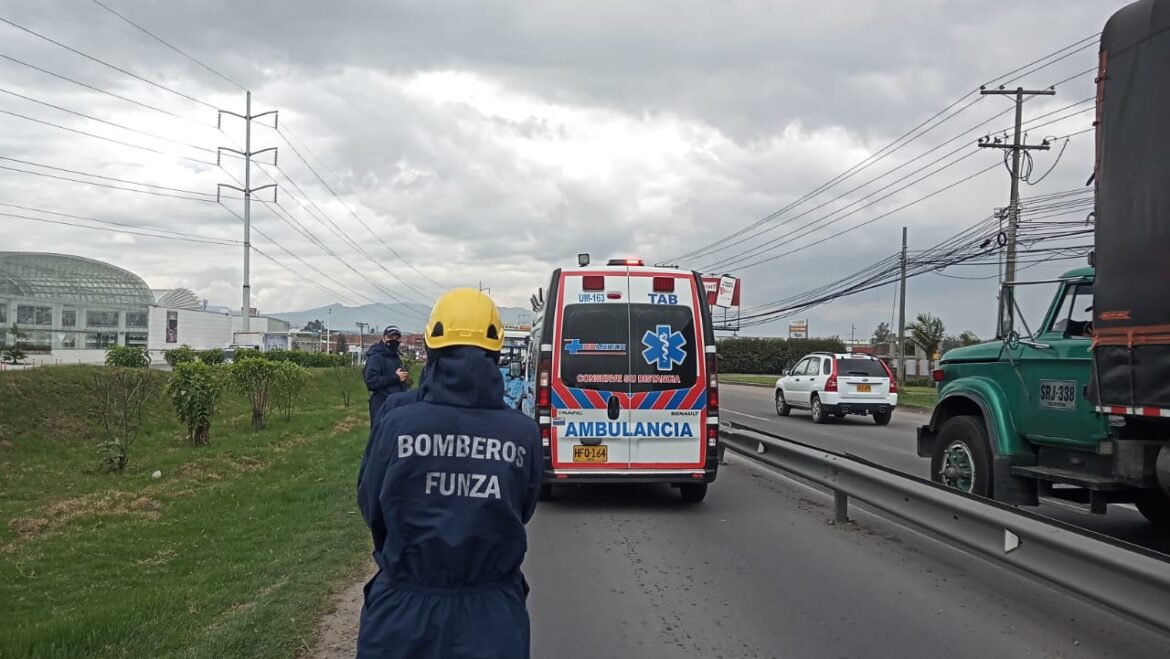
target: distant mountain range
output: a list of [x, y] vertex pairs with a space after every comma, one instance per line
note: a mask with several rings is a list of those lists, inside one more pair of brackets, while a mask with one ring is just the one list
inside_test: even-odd
[[[357, 322], [363, 322], [369, 324], [365, 332], [372, 332], [371, 328], [376, 328], [379, 332], [388, 324], [396, 325], [405, 333], [421, 333], [430, 310], [429, 306], [414, 304], [388, 303], [384, 305], [376, 304], [353, 307], [337, 304], [307, 310], [267, 313], [263, 315], [288, 321], [293, 329], [301, 329], [315, 319], [319, 319], [335, 331], [358, 332]], [[505, 324], [526, 324], [532, 321], [532, 313], [529, 309], [502, 307], [501, 312], [502, 319]]]

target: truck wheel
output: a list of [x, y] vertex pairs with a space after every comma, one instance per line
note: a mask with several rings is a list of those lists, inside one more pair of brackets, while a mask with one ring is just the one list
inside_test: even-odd
[[892, 418], [892, 411], [883, 412], [875, 412], [873, 416], [874, 423], [880, 426], [884, 426], [889, 424]]
[[784, 395], [781, 390], [776, 390], [775, 397], [776, 413], [782, 417], [788, 417], [791, 411], [791, 407], [787, 403]]
[[539, 498], [540, 501], [548, 501], [554, 499], [553, 484], [542, 484], [540, 489]]
[[708, 490], [708, 483], [686, 483], [679, 486], [682, 499], [686, 502], [696, 503], [704, 500]]
[[931, 479], [948, 487], [979, 496], [991, 497], [991, 460], [988, 436], [984, 421], [979, 417], [964, 415], [953, 417], [944, 422], [938, 434], [932, 454], [931, 467]]
[[814, 395], [811, 400], [811, 417], [813, 422], [819, 424], [825, 423], [827, 420], [827, 416], [822, 404], [818, 396]]
[[1143, 494], [1135, 503], [1138, 510], [1149, 522], [1158, 527], [1165, 529], [1170, 529], [1170, 496], [1161, 490], [1152, 490]]

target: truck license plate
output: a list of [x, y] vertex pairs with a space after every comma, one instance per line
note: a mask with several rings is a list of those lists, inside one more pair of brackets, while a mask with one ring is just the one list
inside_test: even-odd
[[581, 445], [577, 445], [573, 447], [573, 462], [599, 463], [603, 463], [608, 461], [607, 451], [608, 447], [604, 445], [589, 446]]
[[1041, 408], [1065, 411], [1071, 411], [1075, 409], [1076, 403], [1076, 393], [1077, 385], [1075, 381], [1041, 380], [1039, 384], [1039, 404]]

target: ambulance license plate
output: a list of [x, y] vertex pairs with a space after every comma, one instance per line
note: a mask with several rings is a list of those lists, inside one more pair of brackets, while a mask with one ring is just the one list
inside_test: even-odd
[[871, 393], [871, 384], [857, 384], [857, 393]]
[[573, 462], [598, 463], [603, 463], [608, 461], [608, 447], [604, 445], [588, 446], [578, 445], [573, 447]]

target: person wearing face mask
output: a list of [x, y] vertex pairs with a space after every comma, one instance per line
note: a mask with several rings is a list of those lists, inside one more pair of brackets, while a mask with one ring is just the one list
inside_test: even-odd
[[399, 353], [401, 333], [398, 327], [391, 325], [384, 330], [382, 341], [373, 345], [367, 353], [366, 362], [363, 371], [363, 378], [370, 393], [369, 406], [370, 424], [372, 428], [382, 406], [391, 394], [408, 391], [410, 384], [409, 374], [405, 369]]

